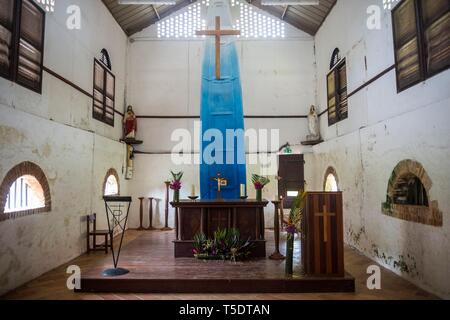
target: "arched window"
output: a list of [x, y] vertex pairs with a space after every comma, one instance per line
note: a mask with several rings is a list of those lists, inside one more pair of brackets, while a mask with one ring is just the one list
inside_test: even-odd
[[106, 49], [102, 49], [101, 51], [100, 60], [110, 71], [112, 68], [111, 60], [108, 51]]
[[326, 171], [324, 178], [324, 191], [327, 192], [337, 192], [339, 191], [337, 174], [336, 175], [336, 171], [333, 167], [329, 167]]
[[29, 162], [24, 162], [9, 170], [0, 187], [0, 194], [1, 198], [0, 207], [0, 220], [10, 219], [42, 212], [49, 212], [51, 209], [51, 199], [49, 187], [46, 177], [40, 167], [33, 163]]
[[118, 175], [115, 169], [111, 168], [112, 169], [109, 169], [105, 177], [104, 183], [103, 186], [103, 195], [107, 196], [118, 195], [120, 194], [120, 190], [119, 179]]
[[412, 205], [423, 206], [428, 206], [428, 199], [427, 192], [424, 186], [419, 178], [415, 175], [411, 173], [406, 173], [397, 179], [394, 186], [395, 191], [393, 197], [393, 203], [396, 204]]
[[389, 180], [386, 198], [386, 202], [382, 204], [382, 212], [387, 215], [400, 219], [413, 222], [436, 226], [443, 226], [443, 220], [442, 213], [439, 209], [437, 200], [432, 200], [430, 194], [432, 186], [432, 182], [425, 169], [419, 162], [407, 159], [400, 162], [394, 169]]
[[340, 60], [341, 59], [340, 54], [340, 50], [337, 48], [335, 48], [332, 54], [332, 55], [330, 63], [330, 69], [332, 69]]

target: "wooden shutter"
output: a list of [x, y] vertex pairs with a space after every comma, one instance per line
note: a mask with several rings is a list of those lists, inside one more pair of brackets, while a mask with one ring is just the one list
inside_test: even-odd
[[397, 6], [393, 11], [393, 18], [394, 40], [397, 76], [398, 91], [403, 90], [412, 85], [418, 82], [422, 79], [422, 68], [420, 58], [419, 42], [416, 15], [416, 4], [414, 0], [406, 0]]
[[114, 125], [114, 111], [115, 89], [115, 80], [114, 75], [113, 75], [108, 71], [106, 71], [105, 96], [106, 94], [105, 101], [105, 120], [108, 124], [113, 125]]
[[94, 82], [93, 117], [96, 119], [106, 123], [110, 125], [114, 126], [115, 93], [115, 77], [102, 63], [95, 59], [94, 64]]
[[347, 83], [346, 64], [345, 59], [337, 68], [336, 73], [337, 71], [338, 79], [338, 98], [339, 96], [338, 102], [339, 100], [338, 109], [338, 119], [341, 120], [346, 119], [348, 116], [348, 108], [347, 87]]
[[19, 49], [17, 68], [17, 82], [27, 87], [36, 91], [41, 91], [42, 75], [43, 50], [45, 14], [39, 7], [30, 0], [22, 0], [19, 41]]
[[93, 98], [94, 96], [93, 103], [93, 116], [94, 118], [102, 121], [104, 112], [104, 90], [105, 74], [104, 69], [98, 61], [94, 61], [94, 89]]
[[346, 62], [344, 58], [327, 76], [328, 108], [328, 117], [329, 125], [333, 125], [339, 121], [348, 118], [348, 108], [347, 85]]
[[421, 2], [423, 33], [424, 31], [425, 60], [427, 72], [427, 76], [433, 75], [449, 67], [450, 65], [450, 0], [435, 0], [431, 1], [427, 0], [422, 0]]
[[13, 48], [12, 44], [13, 42], [13, 29], [14, 7], [14, 0], [0, 0], [0, 7], [2, 8], [0, 11], [0, 75], [1, 75], [9, 79], [11, 78], [12, 52]]
[[332, 125], [336, 123], [338, 119], [337, 114], [337, 110], [336, 79], [336, 75], [334, 71], [334, 70], [328, 74], [327, 79], [327, 89], [328, 111], [328, 119], [329, 125]]

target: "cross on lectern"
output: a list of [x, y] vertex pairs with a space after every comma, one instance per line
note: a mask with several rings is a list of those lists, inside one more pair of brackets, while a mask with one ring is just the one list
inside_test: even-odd
[[324, 242], [328, 242], [328, 221], [329, 217], [333, 216], [337, 216], [336, 215], [335, 213], [331, 213], [327, 211], [327, 207], [325, 204], [323, 207], [323, 212], [319, 212], [314, 215], [317, 217], [323, 217], [323, 232]]
[[215, 30], [206, 30], [196, 31], [196, 35], [216, 36], [215, 37], [215, 59], [216, 67], [215, 65], [216, 75], [216, 80], [220, 80], [221, 75], [220, 70], [220, 44], [221, 36], [232, 35], [241, 35], [240, 31], [236, 30], [221, 30], [220, 27], [221, 23], [220, 20], [220, 16], [216, 16], [215, 19]]

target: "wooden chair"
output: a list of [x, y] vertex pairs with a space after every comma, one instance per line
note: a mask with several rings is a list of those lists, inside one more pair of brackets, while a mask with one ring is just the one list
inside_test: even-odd
[[[94, 214], [86, 216], [87, 226], [87, 251], [88, 255], [91, 251], [105, 251], [106, 255], [108, 252], [108, 247], [112, 249], [112, 243], [113, 239], [110, 237], [109, 230], [97, 230], [96, 223], [97, 217], [95, 212]], [[98, 236], [104, 237], [104, 243], [98, 245], [96, 240]], [[93, 238], [92, 249], [90, 245], [90, 240], [91, 236]], [[94, 226], [91, 232], [91, 224]]]

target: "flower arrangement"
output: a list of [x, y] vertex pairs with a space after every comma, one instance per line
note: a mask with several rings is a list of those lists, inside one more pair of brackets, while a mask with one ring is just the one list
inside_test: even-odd
[[289, 216], [287, 224], [285, 228], [287, 234], [286, 257], [286, 274], [290, 275], [293, 274], [293, 257], [294, 245], [295, 233], [302, 233], [302, 224], [305, 202], [306, 193], [304, 190], [300, 190], [297, 196], [292, 205]]
[[250, 255], [252, 246], [250, 239], [244, 240], [240, 239], [240, 232], [236, 229], [219, 229], [214, 232], [214, 236], [213, 239], [208, 239], [204, 233], [199, 233], [194, 236], [193, 253], [195, 258], [206, 260], [228, 260], [235, 261], [245, 259]]
[[256, 174], [253, 174], [252, 177], [252, 182], [255, 188], [256, 192], [256, 197], [257, 201], [262, 201], [262, 191], [265, 186], [270, 183], [270, 180], [266, 177], [261, 176]]
[[182, 178], [184, 173], [181, 171], [177, 173], [175, 173], [172, 171], [171, 170], [172, 180], [169, 185], [170, 189], [174, 190], [174, 197], [173, 201], [176, 202], [180, 201], [179, 200], [179, 193], [182, 186], [181, 179]]

